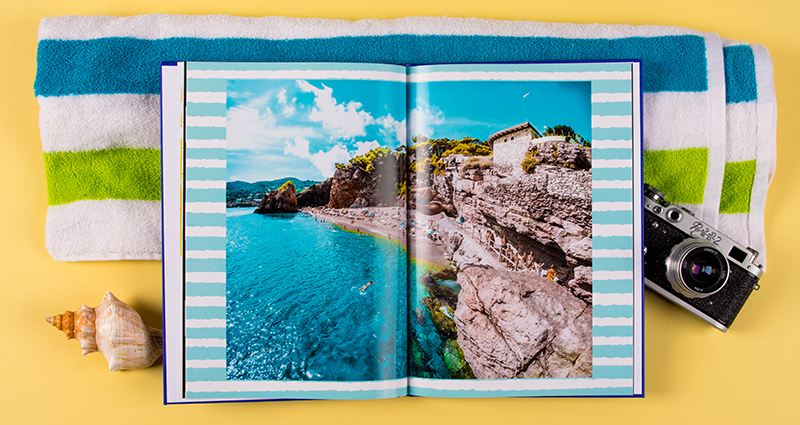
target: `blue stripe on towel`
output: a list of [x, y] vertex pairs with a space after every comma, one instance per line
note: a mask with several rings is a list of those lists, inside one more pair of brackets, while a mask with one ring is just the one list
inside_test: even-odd
[[274, 40], [225, 38], [219, 39], [175, 38], [151, 40], [132, 38], [105, 38], [86, 40], [41, 40], [38, 45], [36, 81], [34, 85], [36, 95], [49, 96], [128, 93], [137, 94], [156, 94], [160, 92], [160, 61], [165, 60], [253, 62], [344, 62], [404, 64], [417, 63], [454, 63], [642, 59], [643, 91], [648, 92], [668, 91], [689, 92], [707, 91], [708, 85], [704, 38], [696, 35], [686, 35], [608, 39], [574, 39], [542, 37], [450, 36], [389, 35], [314, 39]]
[[737, 45], [723, 48], [726, 89], [726, 103], [736, 103], [747, 102], [757, 100], [757, 85], [755, 67], [755, 61], [753, 51], [749, 45]]

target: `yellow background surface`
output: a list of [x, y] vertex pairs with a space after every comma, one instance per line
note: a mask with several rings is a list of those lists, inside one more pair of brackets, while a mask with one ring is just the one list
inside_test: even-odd
[[[132, 1], [100, 0], [6, 1], [0, 19], [0, 215], [0, 366], [0, 423], [251, 423], [591, 423], [595, 424], [692, 423], [712, 424], [757, 423], [800, 423], [800, 364], [800, 287], [798, 280], [800, 241], [797, 221], [800, 214], [800, 116], [800, 3], [792, 0], [676, 0], [671, 2], [566, 0], [538, 2], [528, 0], [454, 1], [414, 0], [393, 3], [370, 0], [346, 1], [253, 1], [241, 3], [215, 0]], [[769, 267], [759, 290], [751, 297], [729, 333], [724, 334], [648, 290], [645, 299], [645, 399], [467, 399], [406, 398], [374, 401], [308, 401], [162, 406], [162, 364], [146, 370], [110, 373], [104, 358], [97, 353], [82, 357], [78, 343], [44, 322], [45, 317], [86, 305], [97, 306], [105, 291], [111, 291], [138, 310], [148, 324], [161, 323], [161, 263], [157, 261], [58, 263], [43, 248], [46, 201], [44, 166], [38, 128], [38, 108], [33, 91], [36, 63], [37, 27], [41, 17], [73, 14], [130, 15], [146, 13], [227, 14], [250, 16], [272, 15], [348, 19], [441, 16], [584, 23], [671, 25], [719, 33], [723, 37], [766, 45], [772, 55], [779, 111], [777, 172], [769, 193], [766, 217]]]

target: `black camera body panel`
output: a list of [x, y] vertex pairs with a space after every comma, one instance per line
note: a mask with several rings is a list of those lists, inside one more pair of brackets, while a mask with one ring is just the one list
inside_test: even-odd
[[[646, 187], [644, 203], [644, 243], [645, 247], [644, 264], [645, 285], [676, 303], [684, 307], [723, 331], [729, 328], [752, 292], [757, 286], [762, 273], [761, 267], [753, 262], [758, 255], [756, 251], [739, 245], [692, 215], [689, 211], [666, 202], [662, 194], [652, 187]], [[726, 278], [723, 287], [710, 295], [682, 293], [674, 281], [670, 281], [668, 260], [675, 247], [688, 239], [697, 239], [704, 240], [708, 246], [712, 246], [727, 259], [728, 267], [721, 268], [727, 276], [719, 275], [720, 279]]]

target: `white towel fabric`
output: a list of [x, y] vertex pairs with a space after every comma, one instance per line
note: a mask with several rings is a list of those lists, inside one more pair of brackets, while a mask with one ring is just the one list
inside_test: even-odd
[[764, 211], [768, 187], [774, 175], [776, 149], [777, 107], [772, 76], [772, 62], [765, 47], [729, 40], [723, 40], [728, 80], [728, 94], [726, 102], [726, 173], [726, 193], [723, 193], [719, 226], [719, 230], [736, 241], [754, 248], [762, 254], [760, 261], [765, 262]]
[[765, 259], [763, 211], [775, 163], [776, 113], [771, 61], [765, 48], [721, 39], [716, 35], [677, 27], [568, 24], [445, 18], [415, 18], [351, 21], [265, 17], [147, 15], [134, 17], [72, 16], [42, 19], [39, 30], [39, 59], [35, 89], [40, 106], [40, 125], [48, 177], [49, 206], [46, 227], [46, 246], [56, 260], [160, 259], [160, 209], [152, 207], [160, 197], [160, 185], [154, 181], [153, 172], [158, 170], [159, 124], [159, 62], [165, 60], [242, 61], [297, 61], [413, 63], [496, 62], [643, 59], [645, 180], [665, 192], [668, 198], [695, 211], [697, 216], [731, 237], [760, 251]]

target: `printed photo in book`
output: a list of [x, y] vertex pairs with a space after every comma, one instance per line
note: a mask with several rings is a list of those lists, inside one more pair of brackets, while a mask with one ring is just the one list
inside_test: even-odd
[[642, 394], [642, 334], [640, 108], [638, 62], [546, 64], [484, 64], [404, 66], [369, 64], [178, 63], [162, 66], [165, 323], [165, 395], [167, 403], [277, 399], [362, 399], [409, 395], [450, 397], [549, 396], [634, 396]]

